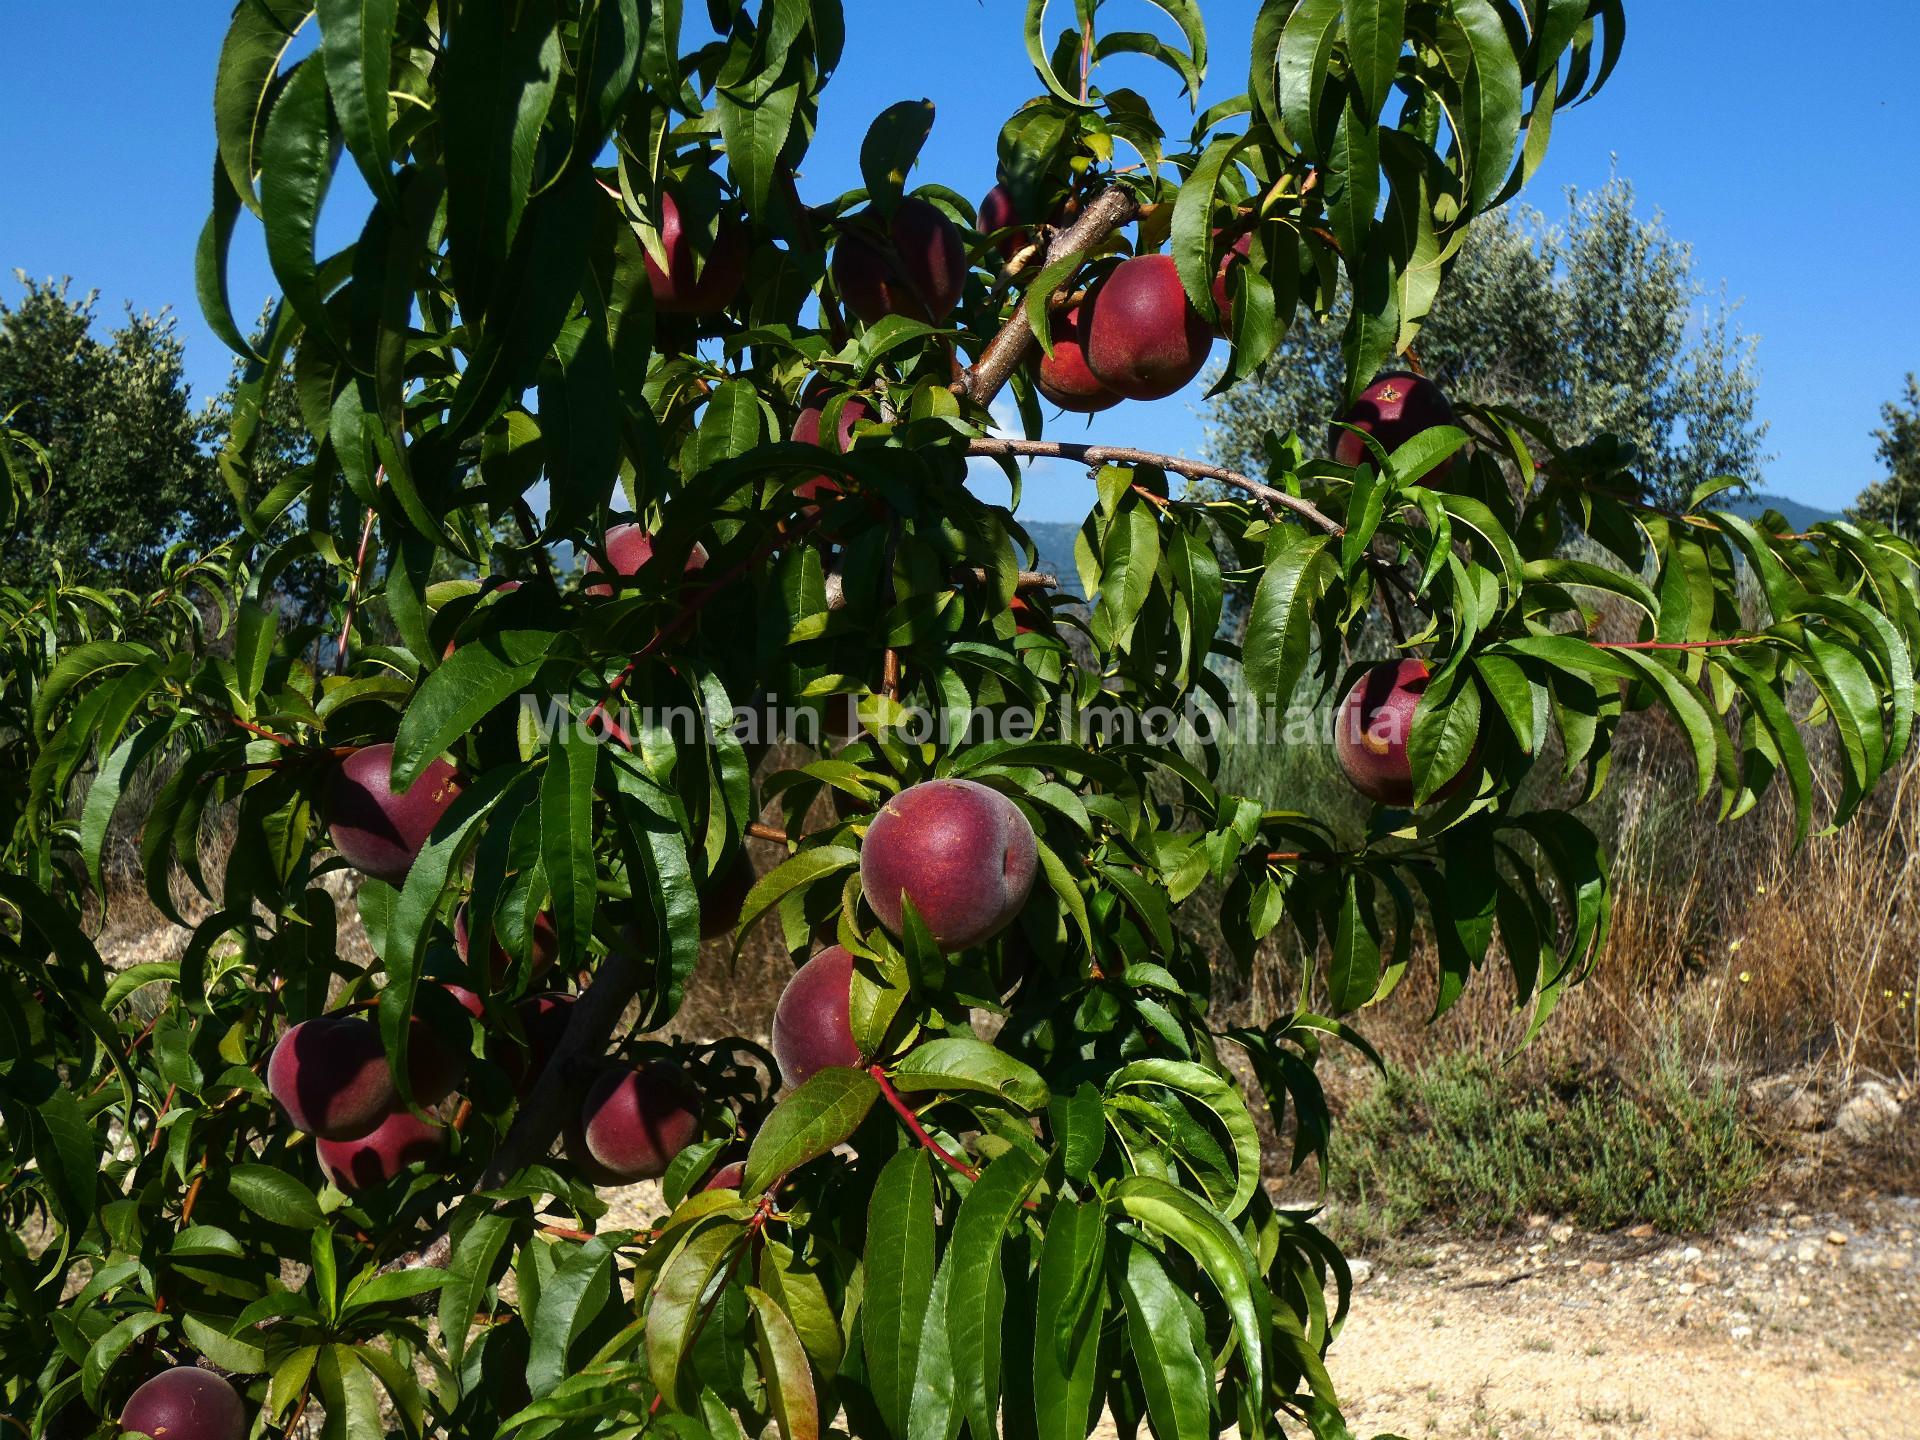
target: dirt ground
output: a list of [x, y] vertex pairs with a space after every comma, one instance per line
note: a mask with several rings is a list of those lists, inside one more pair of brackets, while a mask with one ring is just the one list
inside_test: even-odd
[[1920, 1198], [1867, 1201], [1848, 1217], [1803, 1213], [1789, 1204], [1720, 1237], [1688, 1243], [1636, 1231], [1585, 1237], [1544, 1222], [1510, 1242], [1415, 1243], [1364, 1267], [1350, 1317], [1329, 1360], [1354, 1435], [1396, 1434], [1412, 1440], [1745, 1440], [1920, 1440]]

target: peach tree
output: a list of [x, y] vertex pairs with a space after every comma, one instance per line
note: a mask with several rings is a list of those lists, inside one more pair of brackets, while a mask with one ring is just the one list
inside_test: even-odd
[[[1631, 451], [1604, 436], [1556, 436], [1522, 413], [1453, 407], [1418, 371], [1417, 340], [1467, 226], [1518, 192], [1542, 160], [1556, 113], [1601, 88], [1625, 35], [1619, 0], [1265, 0], [1244, 93], [1200, 109], [1208, 41], [1193, 0], [1030, 2], [1024, 39], [1040, 90], [998, 132], [999, 184], [979, 207], [916, 169], [932, 108], [837, 96], [874, 112], [851, 193], [809, 187], [805, 159], [845, 38], [840, 0], [243, 0], [218, 61], [213, 211], [198, 256], [202, 305], [248, 366], [222, 463], [245, 533], [153, 596], [5, 592], [6, 871], [0, 880], [0, 1414], [29, 1434], [631, 1436], [1083, 1437], [1104, 1412], [1128, 1435], [1345, 1435], [1325, 1355], [1348, 1309], [1349, 1271], [1310, 1213], [1269, 1199], [1255, 1112], [1265, 1110], [1299, 1166], [1331, 1138], [1315, 1062], [1418, 963], [1446, 1008], [1496, 955], [1537, 1027], [1607, 941], [1608, 863], [1576, 805], [1601, 787], [1622, 718], [1654, 710], [1693, 754], [1698, 799], [1733, 819], [1780, 785], [1806, 827], [1840, 824], [1911, 742], [1914, 552], [1871, 524], [1787, 525], [1649, 503]], [[1272, 435], [1262, 478], [1133, 447], [1045, 439], [1050, 420], [1174, 393], [1216, 359], [1220, 386], [1253, 380], [1287, 326], [1348, 292], [1347, 381], [1323, 435]], [[1218, 780], [1223, 735], [1333, 702], [1340, 763], [1373, 807], [1363, 834], [1229, 792]], [[674, 1021], [690, 976], [765, 934], [796, 962], [768, 1041], [681, 1039]], [[145, 893], [191, 933], [179, 957], [108, 971], [96, 948], [107, 837], [136, 794]], [[1085, 606], [1042, 571], [1017, 505], [1029, 456], [1086, 466], [1098, 493], [1075, 550]], [[1215, 965], [1274, 964], [1282, 935], [1302, 966], [1297, 1009], [1265, 1028], [1226, 1026], [1209, 1007]], [[257, 222], [284, 299], [253, 344], [225, 295], [230, 241]], [[262, 405], [288, 374], [315, 458], [270, 488], [254, 479]], [[331, 624], [292, 625], [275, 587], [296, 562], [337, 575]], [[319, 254], [321, 208], [350, 164], [368, 197], [354, 243]], [[1174, 123], [1123, 79], [1164, 64], [1194, 102]], [[351, 872], [367, 946], [343, 945], [328, 876]], [[661, 1188], [641, 1223], [602, 1192], [644, 1178]], [[1817, 806], [1813, 756], [1838, 776]]]

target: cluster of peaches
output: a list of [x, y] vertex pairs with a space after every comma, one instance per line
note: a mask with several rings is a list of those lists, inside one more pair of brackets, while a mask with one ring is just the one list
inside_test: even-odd
[[[1029, 352], [1035, 388], [1061, 410], [1094, 414], [1127, 399], [1150, 400], [1172, 395], [1200, 374], [1215, 338], [1231, 324], [1230, 271], [1249, 257], [1250, 237], [1242, 232], [1219, 259], [1211, 291], [1221, 326], [1217, 332], [1190, 302], [1170, 255], [1144, 254], [1120, 262], [1054, 322], [1049, 353]], [[926, 199], [901, 200], [883, 228], [871, 214], [854, 217], [835, 246], [831, 273], [847, 309], [870, 326], [891, 313], [939, 324], [956, 308], [969, 270], [965, 237], [950, 216]], [[1412, 717], [1430, 676], [1424, 661], [1407, 659], [1371, 667], [1353, 686], [1338, 712], [1335, 733], [1338, 761], [1356, 789], [1381, 804], [1405, 807], [1415, 798], [1407, 749]], [[736, 298], [745, 280], [748, 244], [739, 220], [723, 214], [703, 268], [671, 192], [662, 193], [658, 229], [669, 264], [646, 260], [655, 306], [666, 314], [701, 317], [717, 315]], [[1355, 467], [1369, 458], [1368, 436], [1390, 453], [1425, 430], [1457, 421], [1441, 389], [1423, 376], [1393, 371], [1374, 380], [1331, 430], [1328, 447], [1336, 462]], [[1005, 184], [997, 184], [980, 203], [977, 224], [1009, 262], [1034, 250], [1033, 234]], [[790, 438], [818, 446], [831, 390], [817, 376], [806, 388]], [[607, 549], [616, 567], [628, 573], [651, 554], [645, 534], [630, 526], [608, 532]], [[845, 451], [860, 420], [878, 418], [857, 394], [841, 404], [834, 447]], [[815, 477], [795, 488], [808, 501], [839, 488], [828, 477]], [[1069, 199], [1051, 217], [1056, 225], [1072, 221], [1075, 204]], [[706, 556], [696, 548], [687, 568], [697, 569]], [[1433, 473], [1430, 484], [1444, 480], [1450, 460]]]

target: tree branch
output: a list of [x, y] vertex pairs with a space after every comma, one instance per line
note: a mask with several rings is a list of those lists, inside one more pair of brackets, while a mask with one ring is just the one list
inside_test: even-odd
[[[954, 393], [967, 396], [984, 407], [999, 393], [1034, 339], [1023, 308], [1020, 303], [982, 352], [978, 360], [950, 387]], [[1090, 201], [1073, 223], [1057, 233], [1048, 246], [1042, 268], [1075, 252], [1089, 252], [1139, 213], [1139, 203], [1126, 190], [1116, 187], [1107, 189]]]
[[1231, 486], [1271, 507], [1288, 510], [1333, 536], [1343, 535], [1345, 528], [1307, 500], [1263, 484], [1237, 472], [1208, 463], [1130, 447], [995, 437], [982, 437], [969, 442], [968, 455], [988, 458], [1023, 457], [1058, 458], [1094, 466], [1105, 463], [1147, 464], [1191, 478], [1212, 479]]
[[[638, 990], [639, 966], [625, 946], [612, 948], [597, 969], [592, 982], [573, 1005], [563, 1035], [471, 1194], [498, 1188], [519, 1171], [543, 1158], [560, 1132], [568, 1105], [578, 1104], [583, 1063], [604, 1055], [616, 1023]], [[407, 1268], [445, 1268], [452, 1256], [447, 1229], [454, 1211], [449, 1206], [423, 1245], [382, 1267], [382, 1273]]]

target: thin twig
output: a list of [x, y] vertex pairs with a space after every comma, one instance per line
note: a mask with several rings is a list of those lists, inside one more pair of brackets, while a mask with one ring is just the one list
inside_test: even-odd
[[882, 1066], [876, 1064], [869, 1067], [869, 1073], [876, 1081], [883, 1097], [919, 1143], [944, 1164], [970, 1180], [978, 1181], [980, 1172], [946, 1150], [923, 1126], [917, 1116], [896, 1091]]
[[[377, 512], [369, 504], [365, 517], [347, 593], [343, 625], [336, 645], [335, 674], [344, 673], [347, 666], [349, 641], [356, 614], [366, 561]], [[384, 468], [376, 473], [376, 489], [384, 475]]]
[[1591, 641], [1596, 648], [1616, 650], [1657, 651], [1683, 651], [1719, 648], [1765, 642], [1774, 637], [1748, 635], [1689, 642], [1669, 642], [1647, 641], [1623, 642]]
[[1105, 463], [1148, 464], [1191, 478], [1211, 479], [1224, 483], [1266, 504], [1291, 511], [1334, 537], [1344, 534], [1344, 527], [1305, 499], [1257, 482], [1246, 475], [1209, 463], [1131, 447], [981, 436], [969, 442], [968, 455], [988, 458], [1017, 457], [1058, 458], [1094, 466]]

